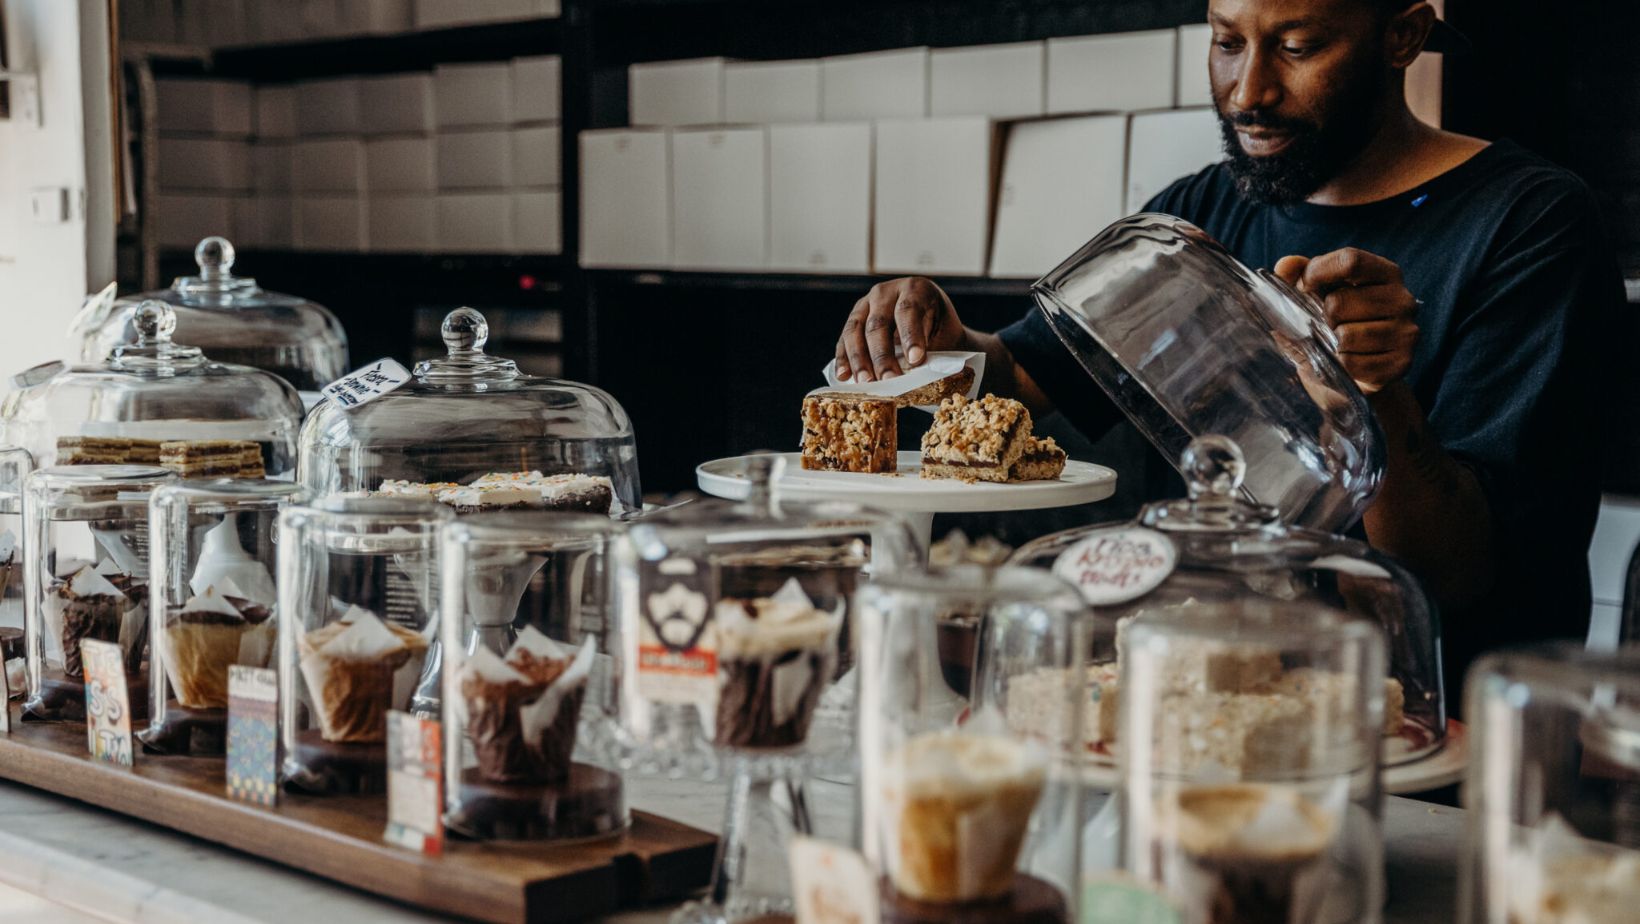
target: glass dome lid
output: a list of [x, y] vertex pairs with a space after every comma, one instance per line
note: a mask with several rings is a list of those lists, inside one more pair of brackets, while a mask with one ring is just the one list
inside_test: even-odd
[[135, 342], [115, 347], [101, 361], [70, 366], [54, 361], [13, 376], [14, 389], [0, 403], [0, 442], [28, 450], [37, 466], [108, 463], [160, 464], [162, 451], [176, 455], [169, 466], [186, 476], [288, 477], [295, 467], [297, 439], [303, 413], [301, 400], [292, 385], [275, 375], [252, 367], [216, 362], [196, 348], [173, 341], [177, 318], [171, 305], [151, 300], [140, 305], [134, 316]]
[[119, 345], [134, 342], [139, 334], [135, 317], [143, 301], [158, 300], [171, 306], [175, 314], [178, 339], [207, 350], [216, 360], [260, 368], [283, 377], [301, 391], [315, 391], [347, 372], [347, 339], [341, 324], [327, 308], [305, 299], [259, 288], [254, 278], [234, 275], [235, 249], [224, 237], [207, 237], [194, 248], [199, 275], [177, 278], [170, 288], [120, 299], [93, 299], [74, 320], [70, 331], [79, 341], [82, 361], [98, 361]]
[[1173, 216], [1145, 213], [1118, 220], [1031, 288], [1040, 310], [1076, 360], [1167, 459], [1177, 459], [1194, 437], [1217, 433], [1235, 440], [1250, 461], [1243, 492], [1276, 509], [1284, 521], [1327, 531], [1343, 531], [1361, 517], [1378, 488], [1384, 462], [1381, 434], [1364, 397], [1337, 360], [1337, 343], [1317, 301], [1268, 272], [1249, 270], [1200, 229]]
[[[1385, 763], [1400, 764], [1432, 753], [1444, 743], [1447, 729], [1437, 612], [1417, 581], [1404, 567], [1360, 541], [1285, 524], [1273, 509], [1244, 499], [1247, 464], [1238, 446], [1226, 437], [1206, 436], [1190, 443], [1178, 464], [1188, 483], [1189, 497], [1147, 505], [1134, 522], [1083, 527], [1039, 538], [1018, 549], [1011, 562], [1045, 568], [1080, 588], [1098, 617], [1089, 682], [1115, 682], [1115, 637], [1129, 619], [1251, 599], [1321, 605], [1380, 625], [1389, 642], [1385, 732]], [[1232, 671], [1229, 682], [1266, 686], [1278, 693], [1304, 687], [1312, 681], [1270, 664], [1263, 674]]]
[[442, 500], [465, 512], [540, 505], [535, 499], [523, 500], [498, 487], [548, 484], [554, 491], [599, 491], [614, 503], [572, 505], [566, 509], [618, 512], [641, 509], [641, 497], [634, 431], [626, 412], [611, 395], [591, 385], [524, 374], [513, 361], [485, 353], [489, 327], [480, 312], [462, 307], [445, 317], [441, 331], [448, 355], [417, 364], [407, 382], [364, 403], [345, 407], [327, 398], [312, 410], [302, 429], [298, 478], [317, 496], [344, 492], [405, 493]]

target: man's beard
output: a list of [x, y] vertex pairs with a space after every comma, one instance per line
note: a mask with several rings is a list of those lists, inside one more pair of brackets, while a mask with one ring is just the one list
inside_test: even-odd
[[[1302, 202], [1336, 176], [1363, 150], [1370, 138], [1374, 120], [1386, 79], [1381, 69], [1369, 66], [1360, 68], [1314, 121], [1284, 118], [1257, 111], [1226, 115], [1221, 104], [1219, 119], [1230, 172], [1242, 197], [1268, 205]], [[1291, 140], [1279, 153], [1253, 157], [1243, 149], [1237, 128], [1259, 127], [1286, 133]]]

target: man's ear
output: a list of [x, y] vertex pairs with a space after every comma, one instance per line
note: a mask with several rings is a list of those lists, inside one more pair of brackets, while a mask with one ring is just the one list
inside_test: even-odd
[[1410, 66], [1422, 51], [1436, 20], [1436, 13], [1429, 2], [1418, 2], [1391, 17], [1386, 28], [1386, 56], [1391, 67], [1404, 69]]

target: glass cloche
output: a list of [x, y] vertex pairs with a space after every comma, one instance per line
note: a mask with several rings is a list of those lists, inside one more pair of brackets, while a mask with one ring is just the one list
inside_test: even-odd
[[[1017, 550], [1012, 562], [1046, 568], [1080, 588], [1098, 616], [1087, 680], [1093, 705], [1084, 716], [1089, 749], [1108, 758], [1115, 754], [1118, 676], [1115, 641], [1129, 621], [1151, 614], [1168, 614], [1250, 599], [1323, 606], [1379, 625], [1388, 641], [1387, 675], [1384, 680], [1383, 760], [1390, 767], [1428, 756], [1443, 747], [1447, 729], [1437, 614], [1414, 577], [1396, 562], [1358, 541], [1282, 523], [1275, 510], [1244, 500], [1245, 463], [1238, 447], [1228, 439], [1209, 436], [1192, 442], [1179, 462], [1189, 488], [1189, 498], [1147, 505], [1135, 522], [1078, 528], [1038, 539]], [[1303, 671], [1282, 669], [1272, 663], [1257, 671], [1209, 661], [1201, 665], [1205, 684], [1222, 692], [1264, 691], [1297, 696], [1319, 695], [1316, 677]]]
[[519, 508], [540, 508], [619, 513], [641, 507], [636, 447], [630, 419], [617, 401], [603, 390], [574, 382], [523, 374], [512, 361], [485, 353], [489, 327], [479, 312], [463, 307], [446, 316], [441, 329], [448, 355], [418, 364], [407, 382], [366, 402], [344, 406], [328, 398], [315, 407], [302, 428], [299, 478], [314, 496], [360, 492], [436, 499], [463, 513]]
[[71, 332], [80, 342], [80, 360], [95, 363], [116, 347], [136, 341], [140, 333], [136, 316], [143, 302], [154, 299], [170, 305], [175, 313], [178, 340], [203, 348], [218, 361], [255, 367], [276, 374], [301, 391], [315, 391], [342, 376], [348, 369], [348, 346], [343, 326], [327, 308], [306, 299], [261, 289], [253, 278], [234, 275], [235, 249], [229, 241], [220, 237], [207, 237], [194, 248], [199, 275], [177, 278], [170, 288], [109, 302], [95, 302], [75, 319]]
[[213, 361], [195, 347], [173, 342], [177, 316], [168, 304], [148, 300], [135, 311], [136, 342], [116, 347], [100, 362], [69, 366], [54, 362], [28, 370], [13, 378], [14, 388], [0, 405], [0, 443], [28, 450], [36, 466], [91, 464], [162, 465], [185, 477], [290, 477], [295, 467], [296, 441], [303, 415], [301, 399], [288, 382], [266, 371]]

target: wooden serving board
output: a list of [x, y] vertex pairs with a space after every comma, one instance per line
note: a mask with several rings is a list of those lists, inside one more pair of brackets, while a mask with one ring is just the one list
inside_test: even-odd
[[555, 846], [534, 842], [473, 842], [449, 838], [443, 857], [429, 857], [389, 845], [380, 839], [386, 823], [385, 795], [304, 796], [281, 793], [278, 808], [266, 809], [226, 798], [222, 759], [139, 755], [132, 770], [94, 761], [87, 755], [84, 726], [73, 723], [21, 723], [13, 711], [10, 735], [0, 734], [0, 777], [183, 832], [426, 910], [501, 924], [540, 924], [575, 921], [665, 899], [680, 898], [708, 884], [717, 842], [712, 834], [635, 810], [629, 832], [610, 840]]

